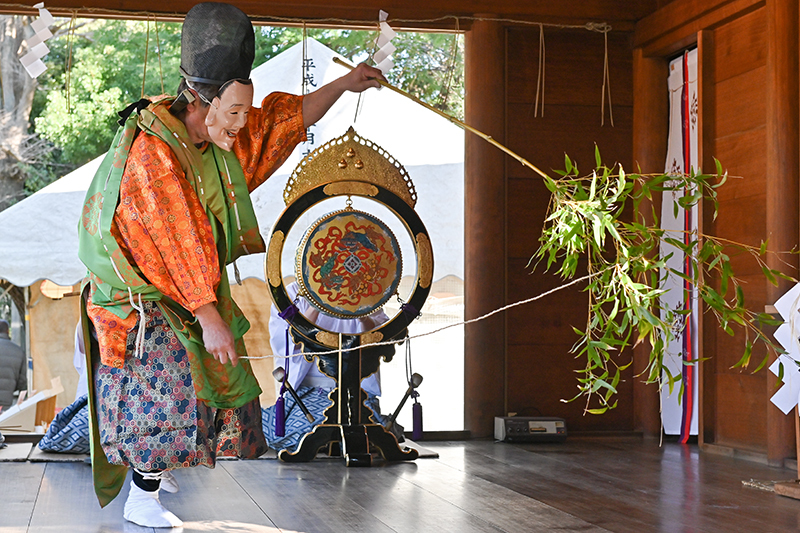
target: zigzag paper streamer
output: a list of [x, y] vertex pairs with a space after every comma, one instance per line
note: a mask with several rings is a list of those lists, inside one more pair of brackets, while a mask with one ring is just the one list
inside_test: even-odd
[[800, 368], [797, 364], [800, 359], [800, 325], [797, 321], [800, 317], [800, 282], [775, 302], [775, 307], [785, 322], [776, 331], [773, 336], [778, 343], [786, 350], [787, 354], [781, 354], [769, 368], [777, 377], [780, 373], [780, 366], [784, 367], [782, 380], [784, 384], [771, 398], [772, 403], [778, 407], [784, 414], [788, 414], [798, 403], [800, 395]]
[[381, 10], [379, 13], [379, 17], [381, 32], [376, 41], [378, 49], [372, 57], [377, 67], [384, 75], [395, 66], [390, 56], [397, 49], [390, 41], [396, 36], [396, 32], [392, 29], [386, 21], [389, 14]]
[[35, 31], [34, 35], [26, 40], [29, 51], [19, 59], [21, 63], [31, 77], [35, 79], [44, 72], [47, 68], [42, 59], [49, 52], [49, 48], [46, 46], [45, 41], [53, 36], [48, 27], [54, 23], [54, 18], [48, 10], [44, 8], [44, 3], [39, 3], [33, 6], [39, 10], [39, 18], [31, 23], [31, 28]]

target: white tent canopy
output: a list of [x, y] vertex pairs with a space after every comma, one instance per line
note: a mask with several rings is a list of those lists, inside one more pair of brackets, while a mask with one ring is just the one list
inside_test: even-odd
[[87, 188], [103, 158], [99, 157], [44, 188], [22, 201], [0, 212], [0, 277], [18, 286], [29, 286], [39, 280], [48, 279], [60, 285], [71, 285], [77, 283], [85, 276], [86, 268], [78, 258], [78, 236], [77, 229]]
[[[346, 93], [320, 122], [309, 129], [309, 141], [300, 145], [287, 162], [270, 180], [252, 194], [262, 234], [267, 238], [271, 227], [283, 210], [282, 191], [288, 176], [306, 153], [341, 135], [351, 126], [362, 136], [381, 146], [404, 165], [415, 185], [419, 198], [417, 209], [430, 234], [436, 260], [435, 279], [454, 274], [463, 280], [463, 131], [438, 115], [391, 91], [384, 89], [367, 91], [361, 98], [360, 111], [356, 119], [357, 94]], [[86, 272], [78, 257], [77, 227], [81, 214], [85, 191], [102, 159], [97, 158], [26, 199], [0, 213], [0, 277], [18, 286], [28, 286], [39, 280], [48, 279], [60, 285], [69, 285], [79, 282]], [[303, 47], [300, 43], [252, 71], [256, 105], [270, 92], [277, 91], [299, 94], [302, 90]], [[312, 90], [345, 74], [347, 69], [332, 62], [335, 52], [310, 38], [306, 44], [306, 75]], [[242, 277], [263, 277], [263, 253], [238, 261]], [[284, 254], [284, 273], [292, 260]], [[380, 217], [379, 209], [369, 209]], [[301, 220], [296, 226], [306, 227]]]

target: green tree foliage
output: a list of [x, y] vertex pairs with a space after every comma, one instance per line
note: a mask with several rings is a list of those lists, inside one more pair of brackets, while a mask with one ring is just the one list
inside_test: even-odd
[[[51, 52], [47, 58], [48, 70], [41, 80], [41, 88], [34, 103], [33, 113], [36, 132], [60, 149], [62, 160], [76, 166], [84, 163], [104, 152], [113, 138], [116, 128], [117, 112], [141, 97], [146, 51], [147, 61], [145, 95], [174, 93], [179, 81], [180, 23], [158, 23], [158, 42], [154, 22], [109, 20], [82, 21], [74, 32], [67, 32], [50, 42]], [[452, 114], [463, 115], [463, 37], [444, 34], [399, 33], [393, 42], [398, 48], [394, 55], [396, 66], [388, 75], [389, 81], [414, 95]], [[367, 60], [373, 50], [377, 32], [334, 29], [309, 29], [307, 34], [354, 62]], [[256, 67], [302, 40], [302, 28], [256, 27]], [[61, 19], [62, 26], [70, 23]]]
[[110, 20], [86, 22], [74, 32], [67, 32], [51, 43], [51, 53], [47, 56], [48, 70], [34, 106], [36, 132], [60, 148], [65, 161], [75, 165], [83, 164], [107, 150], [116, 130], [117, 112], [141, 97], [145, 62], [145, 50], [147, 50], [147, 68], [144, 94], [174, 93], [179, 81], [178, 72], [180, 41], [180, 24], [158, 23], [158, 43], [154, 22]]
[[[397, 48], [392, 57], [396, 67], [387, 74], [388, 81], [399, 88], [445, 112], [463, 120], [464, 81], [463, 68], [463, 36], [458, 34], [399, 32], [392, 42]], [[307, 29], [307, 35], [326, 45], [353, 63], [368, 61], [375, 50], [376, 31], [330, 29]], [[302, 28], [282, 28], [265, 26], [258, 29], [256, 43], [256, 66], [293, 45], [302, 41]]]

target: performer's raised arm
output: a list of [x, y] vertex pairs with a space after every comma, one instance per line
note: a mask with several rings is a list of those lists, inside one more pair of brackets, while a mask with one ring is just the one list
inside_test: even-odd
[[377, 79], [387, 81], [381, 72], [376, 68], [361, 63], [354, 70], [332, 82], [305, 96], [303, 103], [303, 112], [304, 124], [306, 128], [319, 121], [338, 99], [347, 91], [359, 93], [371, 87], [377, 88], [381, 86]]

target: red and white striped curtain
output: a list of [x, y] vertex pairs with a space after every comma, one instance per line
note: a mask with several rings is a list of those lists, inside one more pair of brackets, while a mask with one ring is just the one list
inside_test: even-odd
[[[675, 376], [680, 376], [671, 393], [665, 379], [661, 392], [661, 415], [665, 435], [680, 435], [680, 442], [686, 443], [691, 435], [697, 435], [697, 388], [698, 375], [696, 362], [698, 350], [697, 327], [698, 323], [697, 294], [695, 287], [678, 276], [670, 275], [662, 283], [662, 288], [668, 291], [661, 299], [662, 306], [678, 310], [691, 310], [675, 328], [677, 334], [667, 347], [664, 365]], [[671, 62], [668, 81], [670, 104], [669, 134], [666, 172], [680, 174], [698, 170], [698, 131], [697, 50], [693, 49]], [[665, 192], [662, 200], [661, 227], [669, 231], [672, 237], [688, 243], [695, 239], [698, 226], [698, 210], [696, 206], [689, 210], [679, 209], [676, 217], [674, 209], [676, 197], [693, 192], [687, 190], [682, 192]], [[682, 250], [662, 242], [660, 251], [663, 257], [672, 254], [667, 264], [671, 268], [688, 274], [691, 266]]]

